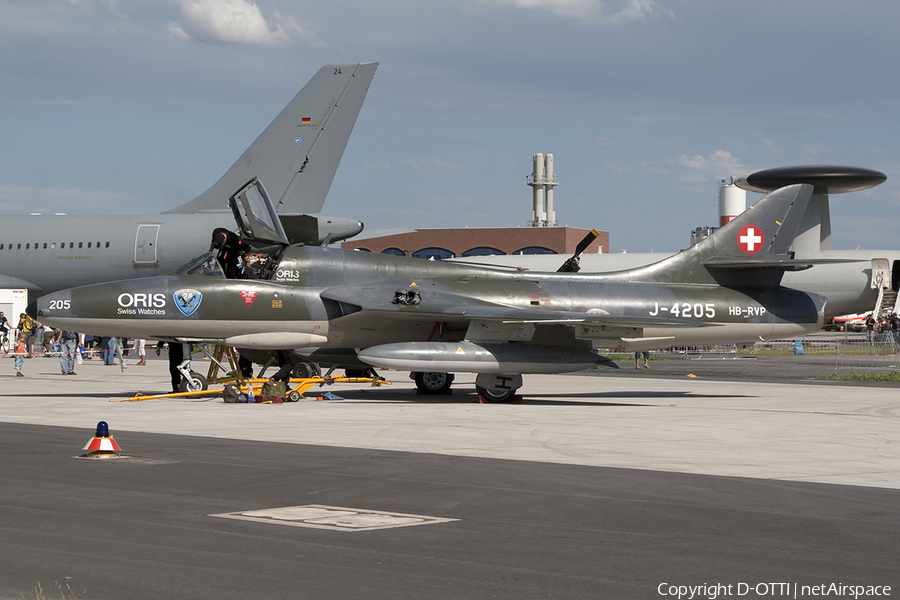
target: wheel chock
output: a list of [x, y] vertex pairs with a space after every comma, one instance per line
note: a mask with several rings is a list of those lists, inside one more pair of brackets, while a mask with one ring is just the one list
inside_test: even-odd
[[477, 393], [475, 403], [484, 404], [522, 404], [522, 396], [518, 395], [514, 395], [509, 399], [505, 401], [497, 402], [493, 402], [489, 401], [481, 395]]

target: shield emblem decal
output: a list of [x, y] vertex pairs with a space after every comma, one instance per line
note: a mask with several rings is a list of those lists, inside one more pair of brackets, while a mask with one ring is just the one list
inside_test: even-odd
[[196, 290], [184, 289], [175, 292], [173, 295], [176, 306], [181, 313], [186, 316], [189, 316], [195, 312], [200, 305], [202, 298], [202, 294]]

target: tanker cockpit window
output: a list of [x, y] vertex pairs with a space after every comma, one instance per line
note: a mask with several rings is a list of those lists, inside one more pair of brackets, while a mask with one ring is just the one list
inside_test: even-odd
[[183, 275], [225, 278], [225, 275], [218, 261], [213, 253], [207, 253], [190, 261], [175, 271], [175, 275]]

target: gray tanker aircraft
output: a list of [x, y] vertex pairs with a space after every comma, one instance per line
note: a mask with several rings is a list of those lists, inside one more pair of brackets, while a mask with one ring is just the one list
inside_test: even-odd
[[243, 237], [255, 244], [271, 244], [275, 248], [254, 279], [227, 279], [212, 254], [201, 256], [172, 275], [84, 286], [46, 295], [28, 305], [29, 314], [52, 327], [124, 337], [221, 344], [245, 348], [274, 349], [312, 347], [358, 350], [359, 360], [371, 366], [425, 373], [477, 372], [476, 390], [489, 401], [507, 400], [522, 386], [522, 374], [572, 372], [607, 362], [594, 348], [651, 349], [682, 345], [746, 342], [800, 336], [822, 328], [826, 298], [781, 286], [782, 273], [835, 261], [794, 259], [790, 249], [814, 190], [812, 184], [792, 184], [772, 192], [708, 238], [681, 253], [646, 267], [606, 274], [514, 272], [508, 270], [312, 246], [290, 245], [262, 185], [254, 179], [230, 199]]
[[[792, 246], [796, 259], [839, 259], [815, 269], [787, 272], [782, 280], [784, 286], [824, 296], [828, 299], [825, 316], [827, 320], [839, 315], [870, 311], [876, 306], [890, 312], [895, 304], [881, 306], [883, 293], [900, 290], [900, 250], [832, 250], [829, 195], [864, 190], [886, 181], [885, 174], [873, 170], [842, 166], [811, 165], [772, 168], [756, 172], [734, 182], [739, 187], [751, 192], [767, 193], [789, 184], [806, 183], [813, 185], [814, 191]], [[593, 273], [612, 272], [655, 263], [675, 253], [599, 253], [581, 255], [581, 271]], [[559, 255], [494, 255], [447, 259], [452, 262], [544, 270], [555, 270], [560, 260]]]
[[21, 288], [45, 293], [78, 285], [168, 273], [208, 248], [212, 231], [217, 227], [234, 228], [234, 221], [228, 205], [229, 196], [253, 177], [265, 179], [291, 241], [318, 244], [349, 238], [361, 232], [363, 225], [355, 219], [315, 215], [322, 207], [378, 63], [330, 64], [321, 68], [219, 180], [196, 198], [161, 214], [73, 216], [69, 215], [5, 216], [0, 223], [0, 288]]

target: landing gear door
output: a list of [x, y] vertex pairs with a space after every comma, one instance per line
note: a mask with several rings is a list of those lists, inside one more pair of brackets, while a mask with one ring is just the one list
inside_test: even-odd
[[266, 244], [281, 244], [285, 246], [289, 245], [288, 238], [263, 186], [259, 178], [254, 178], [230, 198], [229, 202], [244, 240]]
[[891, 289], [891, 270], [889, 261], [885, 258], [873, 258], [871, 261], [872, 271], [871, 288], [874, 289], [881, 289], [880, 288]]

